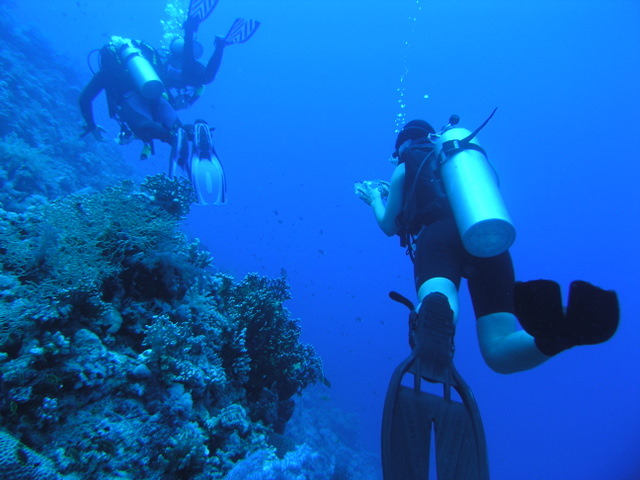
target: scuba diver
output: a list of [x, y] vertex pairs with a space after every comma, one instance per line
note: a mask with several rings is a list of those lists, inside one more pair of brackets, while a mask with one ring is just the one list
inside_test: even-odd
[[199, 204], [226, 204], [226, 183], [222, 167], [214, 150], [210, 130], [205, 121], [199, 120], [192, 126], [183, 126], [174, 108], [167, 99], [165, 87], [157, 73], [160, 60], [154, 48], [142, 41], [113, 36], [108, 44], [100, 49], [100, 66], [82, 92], [79, 99], [80, 109], [86, 123], [82, 136], [92, 133], [97, 140], [103, 141], [105, 130], [96, 124], [93, 113], [92, 102], [103, 89], [107, 98], [109, 116], [118, 120], [121, 130], [117, 142], [124, 144], [138, 138], [145, 144], [140, 158], [145, 159], [154, 153], [153, 141], [157, 139], [171, 146], [169, 169], [171, 176], [175, 175], [176, 166], [180, 166], [189, 176]]
[[215, 37], [214, 52], [205, 66], [197, 60], [203, 55], [203, 45], [196, 41], [196, 33], [199, 25], [202, 20], [199, 16], [189, 16], [184, 25], [184, 37], [176, 37], [171, 41], [168, 57], [164, 59], [160, 75], [169, 93], [169, 101], [175, 109], [183, 109], [189, 107], [202, 95], [205, 85], [211, 83], [215, 78], [222, 60], [224, 48], [230, 45], [247, 42], [261, 24], [254, 20], [236, 19], [225, 37]]
[[[462, 277], [466, 278], [476, 318], [477, 335], [484, 360], [492, 370], [505, 374], [529, 369], [574, 346], [602, 343], [613, 336], [620, 320], [617, 294], [582, 281], [574, 281], [570, 286], [567, 308], [563, 307], [560, 285], [550, 279], [516, 283], [509, 249], [515, 238], [515, 232], [497, 187], [497, 177], [476, 137], [494, 113], [474, 132], [455, 127], [460, 119], [454, 115], [440, 133], [424, 120], [412, 120], [398, 133], [393, 154], [397, 164], [389, 182], [371, 181], [356, 183], [355, 194], [372, 208], [378, 225], [387, 236], [399, 235], [414, 263], [414, 279], [419, 302], [417, 308], [407, 299], [392, 291], [391, 297], [410, 307], [409, 340], [412, 353], [395, 371], [388, 390], [383, 416], [382, 455], [385, 480], [424, 478], [428, 473], [428, 452], [431, 436], [431, 425], [435, 425], [438, 478], [488, 480], [488, 467], [482, 423], [472, 393], [453, 366], [453, 339], [458, 313], [458, 291]], [[420, 380], [443, 385], [443, 397], [420, 391]], [[400, 385], [404, 373], [414, 374], [414, 389]], [[450, 394], [453, 387], [463, 402], [454, 401]]]
[[109, 43], [99, 49], [100, 63], [99, 69], [82, 91], [79, 100], [81, 113], [86, 123], [82, 136], [92, 133], [98, 140], [103, 140], [104, 129], [95, 123], [92, 104], [96, 96], [104, 90], [106, 94], [109, 116], [116, 119], [120, 125], [121, 130], [118, 140], [122, 145], [138, 138], [143, 141], [144, 146], [141, 158], [147, 158], [153, 151], [153, 140], [157, 139], [175, 147], [176, 133], [181, 123], [175, 110], [163, 95], [165, 87], [155, 71], [160, 62], [156, 50], [147, 43], [118, 36], [112, 36]]

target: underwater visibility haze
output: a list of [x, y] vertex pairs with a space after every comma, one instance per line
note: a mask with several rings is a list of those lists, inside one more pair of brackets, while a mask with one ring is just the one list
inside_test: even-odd
[[570, 281], [582, 279], [618, 293], [622, 313], [617, 334], [604, 344], [569, 349], [533, 370], [507, 375], [496, 374], [485, 365], [478, 347], [473, 310], [463, 283], [454, 361], [477, 398], [487, 438], [490, 475], [494, 480], [634, 480], [640, 478], [640, 419], [638, 243], [640, 157], [635, 144], [640, 127], [640, 3], [634, 0], [535, 1], [477, 0], [221, 0], [196, 33], [207, 59], [236, 17], [256, 19], [261, 25], [249, 42], [226, 47], [219, 72], [194, 105], [178, 112], [184, 124], [206, 119], [227, 176], [228, 204], [219, 206], [190, 205], [185, 181], [167, 181], [169, 147], [157, 143], [155, 155], [140, 161], [140, 141], [117, 147], [118, 124], [109, 118], [103, 94], [94, 101], [96, 122], [107, 130], [107, 143], [84, 137], [77, 96], [92, 76], [86, 57], [116, 34], [166, 46], [166, 32], [176, 26], [187, 1], [2, 0], [0, 104], [0, 283], [0, 474], [1, 478], [134, 479], [380, 479], [380, 427], [385, 393], [393, 370], [408, 354], [406, 309], [387, 297], [393, 289], [415, 301], [412, 266], [396, 237], [386, 238], [354, 192], [354, 181], [390, 178], [396, 133], [408, 120], [423, 118], [439, 129], [455, 113], [464, 127], [474, 131], [497, 106], [496, 114], [477, 136], [499, 174], [501, 192], [518, 233], [511, 251], [518, 281], [551, 278], [559, 282], [566, 297]]

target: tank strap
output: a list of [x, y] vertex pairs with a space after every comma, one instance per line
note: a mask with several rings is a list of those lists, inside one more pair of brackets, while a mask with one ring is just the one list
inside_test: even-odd
[[482, 153], [486, 156], [487, 155], [483, 148], [476, 144], [470, 142], [467, 137], [461, 140], [457, 139], [450, 140], [442, 144], [441, 158], [440, 163], [444, 163], [450, 158], [457, 153], [464, 150], [470, 150], [468, 149], [476, 150]]
[[[419, 177], [425, 167], [433, 157], [435, 152], [434, 150], [430, 150], [422, 159], [416, 171], [413, 181], [409, 190], [405, 195], [401, 212], [406, 213], [409, 209], [411, 204], [415, 204], [416, 200], [416, 193]], [[405, 252], [410, 258], [413, 264], [415, 261], [415, 236], [406, 231], [408, 225], [404, 225], [403, 228], [404, 231], [400, 233], [400, 245], [402, 248], [406, 248]]]
[[146, 42], [141, 40], [132, 40], [132, 44], [140, 50], [143, 57], [147, 58], [155, 69], [157, 65], [161, 64], [159, 55], [157, 51], [153, 46]]
[[431, 150], [424, 156], [416, 170], [415, 176], [412, 183], [411, 187], [406, 197], [406, 199], [410, 201], [415, 196], [419, 179], [420, 176], [425, 166], [429, 163], [433, 156], [435, 151]]
[[445, 162], [455, 154], [463, 150], [472, 149], [479, 151], [487, 158], [487, 153], [478, 145], [471, 142], [492, 118], [497, 110], [497, 106], [481, 125], [475, 129], [472, 133], [463, 139], [456, 139], [445, 142], [442, 145], [442, 149], [440, 162], [441, 164]]

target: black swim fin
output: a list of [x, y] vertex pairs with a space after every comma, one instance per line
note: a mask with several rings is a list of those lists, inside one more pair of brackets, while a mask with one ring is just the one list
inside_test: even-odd
[[[415, 344], [410, 355], [395, 370], [391, 378], [385, 401], [382, 423], [382, 463], [384, 480], [425, 480], [429, 478], [431, 441], [434, 434], [437, 478], [441, 480], [488, 480], [489, 476], [485, 436], [478, 408], [470, 389], [457, 371], [453, 363], [453, 314], [445, 296], [439, 293], [433, 293], [424, 298], [418, 315], [412, 314], [411, 328], [415, 328]], [[425, 384], [440, 385], [442, 394], [424, 391]], [[405, 375], [413, 375], [413, 387], [405, 386], [402, 381]], [[409, 307], [411, 302], [396, 294], [391, 297]], [[458, 394], [459, 399], [455, 399], [454, 391]]]
[[212, 12], [216, 6], [219, 0], [191, 0], [189, 4], [188, 13], [188, 21], [198, 24], [205, 20]]
[[224, 39], [226, 45], [239, 44], [248, 41], [255, 33], [260, 25], [260, 22], [255, 20], [249, 19], [237, 18], [230, 28]]
[[610, 339], [615, 333], [619, 324], [619, 304], [616, 292], [602, 289], [583, 281], [573, 281], [570, 287], [569, 298], [566, 314], [567, 329], [572, 332], [577, 345], [586, 345], [602, 343]]
[[516, 315], [523, 329], [536, 338], [545, 338], [552, 337], [557, 335], [558, 326], [562, 324], [564, 317], [560, 285], [554, 281], [548, 280], [535, 280], [526, 282], [516, 282], [514, 289], [514, 299]]
[[602, 343], [611, 338], [617, 329], [619, 321], [619, 308], [617, 296], [614, 291], [607, 291], [583, 281], [575, 281], [571, 284], [566, 314], [563, 308], [560, 287], [556, 282], [549, 280], [536, 280], [527, 282], [516, 282], [514, 289], [514, 299], [516, 314], [524, 330], [534, 337], [538, 349], [546, 355], [552, 356], [574, 346]]

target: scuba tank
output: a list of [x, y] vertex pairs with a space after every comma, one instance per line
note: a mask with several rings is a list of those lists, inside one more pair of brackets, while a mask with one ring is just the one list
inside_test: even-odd
[[112, 36], [111, 41], [119, 60], [124, 65], [131, 76], [139, 92], [147, 99], [158, 99], [164, 90], [164, 86], [154, 68], [138, 47], [134, 46], [131, 40], [117, 36]]
[[436, 153], [440, 166], [440, 173], [455, 220], [465, 249], [471, 254], [478, 257], [490, 257], [498, 255], [508, 250], [515, 240], [515, 228], [511, 221], [498, 188], [498, 179], [495, 170], [475, 137], [477, 133], [491, 118], [493, 114], [473, 133], [464, 128], [454, 127], [458, 119], [456, 115], [439, 135], [433, 135], [432, 139], [436, 146]]

